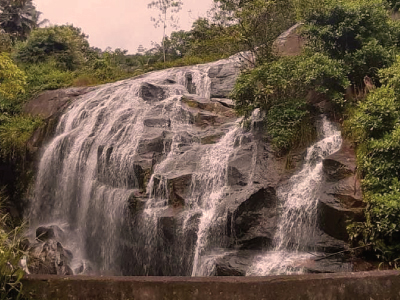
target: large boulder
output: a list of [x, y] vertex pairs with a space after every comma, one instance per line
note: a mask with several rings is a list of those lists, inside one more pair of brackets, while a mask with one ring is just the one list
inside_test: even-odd
[[318, 204], [318, 223], [320, 228], [325, 232], [334, 238], [346, 241], [349, 236], [346, 228], [349, 222], [359, 222], [364, 220], [364, 210], [365, 204], [362, 199], [362, 194], [360, 182], [356, 172], [356, 158], [354, 149], [350, 143], [345, 140], [340, 150], [327, 157], [323, 162], [323, 171], [326, 178], [326, 182], [323, 188]]
[[35, 116], [40, 116], [45, 119], [52, 117], [61, 112], [74, 101], [79, 97], [86, 94], [91, 91], [95, 89], [94, 87], [80, 87], [76, 88], [70, 88], [54, 90], [46, 91], [40, 94], [25, 104], [23, 108], [23, 112], [30, 115]]
[[356, 158], [354, 150], [349, 142], [345, 140], [342, 145], [341, 149], [327, 157], [323, 161], [323, 170], [326, 177], [328, 181], [336, 182], [343, 179], [347, 178], [355, 174], [356, 168]]
[[274, 43], [274, 48], [277, 54], [283, 56], [294, 56], [300, 54], [305, 43], [304, 37], [303, 39], [300, 34], [300, 30], [301, 24], [297, 23], [279, 36]]
[[262, 187], [254, 192], [237, 207], [237, 209], [233, 212], [232, 219], [234, 234], [234, 244], [243, 249], [265, 249], [271, 247], [273, 239], [277, 226], [277, 208], [278, 200], [274, 187]]

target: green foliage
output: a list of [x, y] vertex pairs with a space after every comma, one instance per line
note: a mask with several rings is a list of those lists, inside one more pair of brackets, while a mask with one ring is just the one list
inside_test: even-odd
[[400, 69], [400, 57], [396, 63], [389, 68], [380, 71], [382, 87], [375, 90], [368, 95], [365, 101], [361, 102], [346, 125], [352, 133], [352, 137], [358, 144], [357, 155], [359, 171], [363, 179], [362, 184], [364, 195], [364, 199], [368, 204], [366, 211], [366, 222], [351, 224], [349, 230], [353, 241], [372, 245], [379, 258], [392, 261], [400, 257], [400, 179], [400, 87], [397, 80]]
[[18, 61], [24, 63], [40, 63], [47, 62], [50, 60], [54, 61], [61, 70], [75, 70], [81, 67], [86, 63], [89, 50], [89, 46], [86, 35], [82, 33], [80, 29], [69, 25], [56, 26], [41, 28], [34, 30], [29, 37], [26, 42], [20, 43], [17, 47], [16, 54], [15, 56]]
[[27, 148], [27, 142], [31, 137], [34, 131], [42, 124], [42, 120], [39, 118], [35, 118], [18, 115], [18, 116], [11, 117], [4, 120], [3, 121], [0, 126], [0, 156], [3, 160], [16, 161], [24, 161], [26, 156]]
[[60, 69], [57, 63], [50, 59], [49, 61], [41, 63], [34, 64], [30, 64], [25, 67], [25, 71], [27, 75], [27, 89], [30, 95], [32, 95], [45, 90], [50, 90], [67, 87], [71, 85], [75, 76], [75, 75], [72, 71]]
[[291, 101], [273, 106], [269, 111], [266, 118], [268, 132], [272, 139], [272, 142], [275, 148], [278, 153], [284, 153], [294, 148], [307, 145], [314, 137], [312, 124], [310, 120], [310, 113], [307, 108], [306, 102], [303, 100], [293, 100]]
[[0, 124], [1, 122], [1, 114], [6, 114], [10, 115], [15, 113], [20, 102], [19, 99], [25, 92], [26, 78], [24, 72], [19, 69], [12, 61], [8, 54], [4, 53], [0, 53], [0, 115]]
[[363, 142], [370, 139], [379, 139], [392, 130], [393, 130], [394, 126], [398, 121], [400, 116], [398, 100], [394, 90], [388, 86], [383, 86], [372, 93], [368, 95], [367, 99], [365, 101], [361, 102], [351, 121], [352, 123], [352, 130], [357, 133], [357, 137], [354, 133], [353, 137], [356, 142]]
[[328, 0], [292, 0], [293, 5], [295, 10], [296, 18], [297, 20], [302, 21], [309, 15], [310, 11], [319, 11], [323, 9], [325, 9], [324, 8], [328, 2]]
[[323, 1], [322, 4], [313, 9], [311, 8], [304, 13], [305, 23], [303, 30], [303, 34], [307, 38], [308, 44], [314, 51], [326, 53], [330, 57], [337, 60], [342, 60], [348, 71], [351, 82], [357, 86], [361, 86], [363, 78], [367, 75], [377, 82], [377, 71], [378, 69], [390, 66], [393, 61], [398, 43], [399, 31], [397, 26], [393, 26], [393, 22], [390, 18], [387, 9], [387, 2], [383, 0], [354, 0], [350, 1], [334, 0], [329, 1]]
[[345, 71], [339, 62], [335, 61], [320, 53], [314, 54], [304, 54], [300, 56], [282, 58], [276, 61], [265, 64], [251, 71], [245, 72], [239, 77], [232, 93], [232, 97], [236, 102], [236, 108], [239, 114], [248, 117], [255, 108], [260, 108], [267, 113], [271, 107], [277, 104], [293, 99], [305, 99], [307, 95], [310, 91], [317, 91], [336, 103], [342, 104], [343, 94], [348, 84]]

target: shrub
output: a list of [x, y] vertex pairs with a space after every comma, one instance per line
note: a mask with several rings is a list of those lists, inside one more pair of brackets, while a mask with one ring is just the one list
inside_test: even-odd
[[19, 115], [6, 119], [0, 126], [0, 156], [4, 159], [16, 161], [17, 160], [21, 161], [25, 160], [26, 153], [27, 149], [27, 143], [29, 139], [33, 133], [42, 123], [41, 119], [37, 118], [28, 117]]
[[57, 63], [52, 60], [46, 62], [34, 64], [30, 64], [25, 67], [25, 71], [28, 76], [27, 79], [27, 89], [30, 95], [46, 90], [50, 90], [62, 88], [67, 87], [71, 85], [75, 75], [72, 71], [67, 70], [63, 70], [58, 67]]
[[357, 142], [363, 142], [370, 139], [378, 139], [382, 137], [393, 129], [400, 116], [398, 99], [394, 90], [388, 86], [384, 86], [369, 94], [365, 101], [360, 103], [357, 110], [352, 118], [351, 123], [352, 130], [358, 134], [353, 136], [353, 139]]
[[268, 132], [271, 137], [273, 146], [278, 153], [284, 153], [291, 149], [301, 146], [307, 145], [314, 137], [312, 124], [310, 118], [310, 113], [307, 109], [307, 103], [303, 100], [294, 100], [273, 106], [269, 111], [266, 118]]
[[24, 93], [24, 89], [25, 83], [26, 78], [24, 72], [19, 69], [12, 61], [8, 54], [4, 53], [0, 53], [0, 79], [1, 83], [0, 88], [0, 97], [7, 99], [12, 99], [10, 100], [16, 99], [19, 95]]

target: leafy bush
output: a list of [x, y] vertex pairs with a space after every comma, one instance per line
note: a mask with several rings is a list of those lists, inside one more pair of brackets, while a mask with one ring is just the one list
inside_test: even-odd
[[260, 108], [266, 112], [274, 105], [294, 99], [305, 99], [307, 95], [310, 91], [317, 91], [338, 104], [342, 103], [344, 92], [348, 84], [345, 71], [339, 62], [335, 61], [320, 53], [313, 54], [304, 54], [299, 56], [282, 58], [271, 63], [267, 63], [251, 71], [243, 73], [238, 79], [232, 93], [232, 97], [236, 103], [236, 108], [239, 114], [249, 117], [255, 108]]
[[363, 142], [370, 139], [378, 139], [382, 137], [393, 129], [400, 116], [399, 105], [395, 91], [391, 88], [387, 86], [384, 86], [369, 94], [365, 101], [361, 102], [356, 112], [352, 118], [352, 130], [358, 134], [353, 136], [356, 142]]
[[364, 195], [364, 199], [368, 204], [366, 211], [366, 221], [361, 223], [354, 223], [349, 226], [350, 235], [353, 241], [372, 245], [379, 258], [391, 261], [396, 260], [400, 255], [400, 171], [400, 87], [397, 80], [400, 68], [400, 58], [392, 67], [380, 71], [382, 86], [369, 94], [365, 100], [359, 104], [356, 110], [346, 125], [352, 133], [354, 140], [358, 143], [357, 156], [359, 171], [363, 179], [362, 184]]
[[272, 142], [277, 152], [283, 153], [298, 146], [303, 146], [308, 144], [313, 138], [313, 127], [310, 118], [310, 113], [307, 109], [307, 103], [303, 100], [295, 100], [273, 106], [269, 111], [266, 118], [268, 132], [272, 139]]
[[12, 61], [8, 54], [4, 53], [0, 53], [0, 79], [1, 83], [0, 88], [0, 97], [13, 100], [17, 98], [19, 95], [24, 93], [24, 87], [26, 78], [24, 72], [19, 69]]

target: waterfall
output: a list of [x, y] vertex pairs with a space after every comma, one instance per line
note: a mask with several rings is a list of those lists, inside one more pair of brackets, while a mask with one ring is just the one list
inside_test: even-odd
[[[119, 275], [197, 275], [203, 255], [208, 248], [210, 231], [219, 221], [220, 201], [226, 187], [228, 157], [233, 154], [235, 141], [242, 133], [236, 117], [219, 127], [216, 136], [222, 135], [215, 143], [202, 143], [202, 136], [213, 130], [193, 126], [196, 116], [188, 105], [183, 105], [182, 95], [191, 93], [210, 100], [211, 90], [210, 67], [219, 66], [221, 62], [155, 72], [139, 77], [101, 86], [73, 102], [59, 120], [54, 138], [44, 149], [37, 173], [29, 216], [32, 239], [37, 226], [56, 225], [66, 234], [62, 242], [74, 255], [73, 265], [90, 265], [89, 273]], [[181, 180], [183, 185], [188, 177], [187, 195], [184, 200], [177, 195], [171, 182]], [[238, 58], [231, 58], [222, 63], [236, 62]]]
[[266, 253], [256, 257], [253, 264], [247, 271], [247, 275], [252, 276], [261, 276], [271, 274], [286, 274], [301, 273], [305, 262], [313, 256], [309, 253], [301, 251], [302, 246], [311, 240], [316, 230], [318, 195], [323, 180], [322, 163], [324, 158], [340, 149], [342, 140], [340, 131], [333, 125], [324, 116], [318, 125], [319, 132], [319, 141], [308, 148], [304, 163], [302, 169], [296, 174], [291, 177], [287, 184], [279, 188], [277, 193], [281, 203], [281, 212], [277, 231], [274, 238], [274, 249]]
[[33, 243], [38, 226], [57, 226], [60, 230], [59, 242], [74, 255], [70, 265], [75, 274], [157, 276], [206, 276], [223, 274], [230, 262], [246, 267], [246, 275], [288, 274], [302, 271], [302, 266], [311, 256], [305, 250], [304, 243], [312, 244], [313, 236], [317, 233], [316, 212], [319, 189], [323, 182], [322, 159], [341, 148], [341, 134], [324, 116], [319, 123], [319, 141], [308, 149], [302, 169], [276, 191], [280, 204], [280, 216], [271, 251], [259, 252], [271, 238], [275, 229], [274, 224], [265, 230], [266, 219], [276, 221], [275, 190], [281, 168], [275, 162], [270, 144], [262, 138], [261, 125], [262, 115], [259, 110], [254, 111], [249, 130], [245, 130], [232, 108], [232, 102], [226, 98], [235, 81], [239, 56], [212, 63], [153, 72], [134, 78], [100, 86], [75, 99], [60, 117], [53, 139], [44, 147], [36, 175], [29, 214], [30, 238]]

